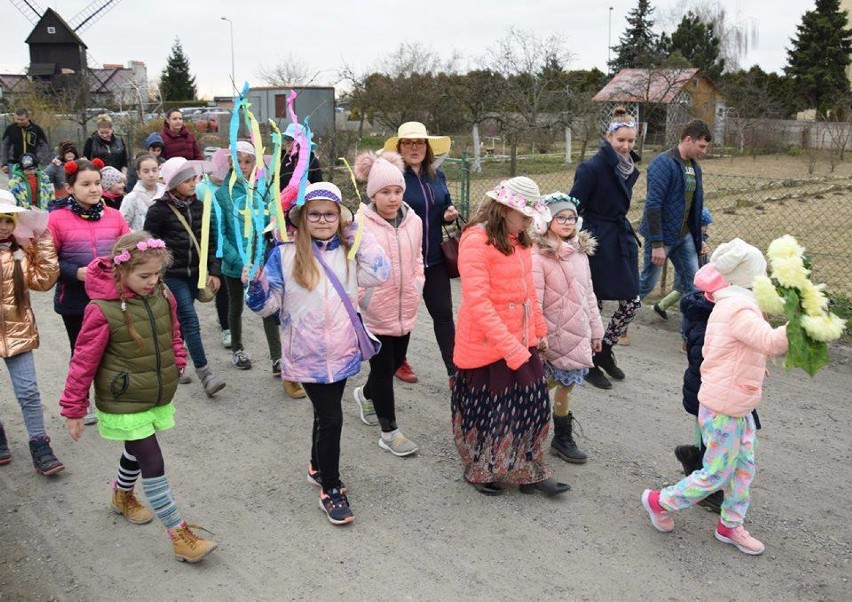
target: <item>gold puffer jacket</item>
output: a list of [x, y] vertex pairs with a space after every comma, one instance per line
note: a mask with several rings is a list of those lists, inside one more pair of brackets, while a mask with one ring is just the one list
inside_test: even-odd
[[29, 290], [46, 291], [54, 286], [60, 271], [55, 247], [50, 232], [46, 231], [44, 235], [26, 250], [21, 249], [23, 256], [21, 264], [27, 288], [24, 307], [20, 312], [16, 310], [13, 277], [15, 261], [11, 249], [7, 246], [0, 246], [0, 357], [12, 357], [38, 348], [39, 342], [38, 333], [34, 315], [31, 308]]

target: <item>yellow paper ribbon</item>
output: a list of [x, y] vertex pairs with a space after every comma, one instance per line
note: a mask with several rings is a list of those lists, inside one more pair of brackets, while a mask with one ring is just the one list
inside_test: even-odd
[[201, 257], [199, 257], [199, 273], [198, 288], [203, 290], [206, 286], [208, 273], [207, 259], [209, 255], [210, 223], [212, 204], [212, 186], [208, 180], [205, 190], [203, 201], [202, 223], [200, 247], [201, 247]]
[[281, 188], [280, 184], [281, 160], [282, 146], [280, 129], [274, 120], [270, 119], [270, 126], [273, 132], [273, 139], [276, 143], [276, 151], [273, 156], [272, 160], [274, 163], [274, 178], [273, 176], [274, 188], [271, 197], [271, 201], [275, 206], [275, 212], [280, 238], [285, 242], [289, 242], [283, 208], [280, 198], [280, 192]]
[[363, 222], [362, 205], [363, 203], [355, 176], [355, 175], [348, 162], [343, 156], [338, 159], [343, 162], [349, 173], [357, 197], [359, 201], [359, 207], [354, 217], [354, 221], [356, 225], [356, 231], [352, 246], [347, 256], [349, 260], [354, 259], [363, 237]]

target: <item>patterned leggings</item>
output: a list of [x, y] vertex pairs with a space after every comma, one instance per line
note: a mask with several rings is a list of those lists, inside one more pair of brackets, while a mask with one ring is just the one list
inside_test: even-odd
[[[637, 312], [641, 306], [641, 300], [637, 296], [634, 300], [619, 300], [617, 309], [610, 320], [603, 339], [603, 343], [610, 345], [615, 345], [620, 337], [625, 333], [629, 325], [635, 317]], [[602, 308], [602, 303], [599, 299], [598, 304], [599, 308]]]
[[659, 501], [664, 508], [671, 511], [678, 510], [691, 506], [717, 490], [723, 490], [724, 500], [721, 510], [721, 521], [726, 526], [732, 528], [742, 525], [750, 502], [750, 486], [755, 474], [754, 449], [756, 442], [756, 428], [752, 414], [739, 418], [718, 414], [700, 404], [698, 418], [704, 443], [707, 449], [704, 456], [702, 469], [694, 472], [675, 485], [662, 489]]

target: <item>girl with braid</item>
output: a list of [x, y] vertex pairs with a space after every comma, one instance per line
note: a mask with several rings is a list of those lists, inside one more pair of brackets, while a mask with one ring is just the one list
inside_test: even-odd
[[[134, 524], [149, 523], [156, 515], [164, 524], [172, 541], [176, 560], [198, 562], [216, 547], [215, 543], [198, 537], [182, 518], [165, 475], [164, 461], [155, 432], [174, 427], [172, 399], [177, 387], [179, 376], [186, 367], [186, 352], [182, 342], [174, 298], [163, 282], [162, 274], [171, 262], [171, 255], [162, 240], [153, 238], [146, 230], [122, 236], [115, 244], [110, 257], [97, 258], [87, 266], [86, 293], [92, 300], [86, 307], [81, 329], [60, 403], [72, 438], [78, 441], [89, 402], [89, 387], [94, 382], [98, 430], [103, 438], [125, 442], [111, 499], [111, 508]], [[134, 485], [141, 474], [143, 489], [154, 512], [142, 506], [134, 496]]]

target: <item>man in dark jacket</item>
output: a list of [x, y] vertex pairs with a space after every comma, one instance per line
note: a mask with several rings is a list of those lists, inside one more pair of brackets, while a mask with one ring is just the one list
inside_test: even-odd
[[10, 165], [17, 164], [21, 156], [26, 153], [34, 153], [38, 158], [40, 163], [44, 164], [50, 160], [50, 148], [43, 129], [31, 121], [28, 110], [24, 108], [18, 108], [15, 113], [15, 123], [8, 126], [4, 132], [0, 146], [0, 164], [4, 173], [9, 173]]
[[712, 135], [706, 123], [700, 120], [693, 120], [687, 124], [682, 133], [680, 143], [675, 147], [655, 157], [649, 164], [647, 178], [647, 197], [639, 232], [645, 237], [644, 254], [644, 266], [640, 278], [640, 297], [644, 299], [654, 288], [666, 259], [670, 259], [688, 292], [693, 290], [693, 279], [698, 267], [698, 256], [706, 253], [706, 244], [702, 240], [700, 223], [704, 199], [702, 173], [697, 161], [706, 154]]

